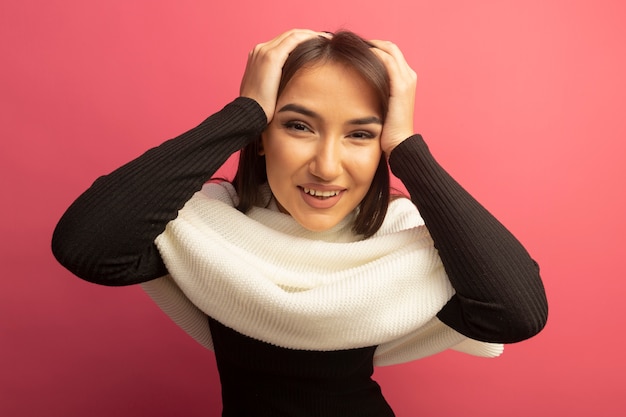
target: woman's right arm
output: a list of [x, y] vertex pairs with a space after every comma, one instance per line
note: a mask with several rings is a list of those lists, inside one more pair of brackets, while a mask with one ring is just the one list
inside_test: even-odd
[[151, 150], [108, 175], [100, 178], [70, 206], [59, 222], [53, 234], [52, 249], [58, 261], [76, 275], [88, 281], [113, 286], [136, 284], [166, 275], [167, 271], [154, 243], [155, 238], [163, 232], [168, 222], [176, 218], [179, 210], [232, 154], [257, 138], [273, 116], [283, 65], [289, 54], [299, 43], [317, 36], [329, 37], [327, 33], [294, 28], [269, 41], [259, 44], [250, 52], [240, 88], [240, 97], [193, 129]]
[[193, 129], [152, 149], [109, 174], [100, 178], [69, 207], [57, 225], [52, 237], [52, 251], [59, 262], [70, 271], [81, 278], [94, 283], [113, 286], [128, 285], [143, 282], [165, 275], [167, 271], [154, 243], [155, 238], [163, 232], [168, 222], [174, 219], [182, 207], [232, 154], [257, 138], [268, 122], [265, 111], [254, 99], [239, 97]]

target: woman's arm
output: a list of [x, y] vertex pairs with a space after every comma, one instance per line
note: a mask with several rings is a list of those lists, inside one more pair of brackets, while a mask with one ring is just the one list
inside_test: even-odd
[[440, 320], [467, 337], [486, 342], [511, 343], [531, 337], [542, 329], [547, 319], [547, 303], [537, 264], [530, 257], [518, 240], [496, 219], [466, 191], [435, 161], [421, 137], [413, 134], [414, 102], [417, 76], [407, 63], [398, 47], [391, 42], [371, 41], [376, 46], [373, 50], [385, 65], [389, 73], [391, 86], [388, 114], [383, 127], [381, 147], [387, 156], [393, 173], [403, 181], [426, 223], [456, 294], [437, 315]]
[[109, 174], [100, 178], [70, 206], [57, 225], [52, 238], [52, 251], [59, 262], [76, 275], [88, 281], [110, 286], [129, 285], [147, 281], [166, 274], [167, 272], [153, 240], [165, 229], [167, 223], [175, 218], [182, 207], [232, 154], [256, 138], [266, 125], [267, 119], [264, 110], [253, 99], [240, 97], [193, 129], [152, 149]]
[[397, 146], [391, 154], [389, 161], [393, 172], [403, 182], [419, 210], [434, 241], [447, 273], [456, 293], [438, 314], [440, 320], [464, 335], [480, 341], [510, 343], [526, 339], [538, 333], [544, 327], [547, 317], [547, 303], [537, 264], [530, 257], [520, 242], [437, 163], [420, 135], [415, 135]]
[[53, 235], [52, 250], [58, 261], [75, 274], [86, 280], [106, 285], [128, 285], [147, 281], [166, 274], [166, 269], [154, 244], [154, 240], [176, 216], [183, 206], [231, 155], [258, 137], [273, 115], [283, 64], [290, 52], [299, 43], [310, 38], [330, 35], [309, 30], [293, 29], [282, 34], [268, 42], [257, 45], [250, 53], [240, 88], [240, 97], [197, 127], [153, 149], [110, 174], [99, 179], [73, 203], [58, 223]]

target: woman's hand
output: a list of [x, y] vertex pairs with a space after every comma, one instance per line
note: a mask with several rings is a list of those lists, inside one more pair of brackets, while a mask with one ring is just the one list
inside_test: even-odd
[[403, 141], [414, 134], [413, 120], [414, 116], [415, 94], [417, 79], [417, 75], [408, 64], [399, 48], [394, 44], [388, 41], [372, 40], [371, 43], [375, 46], [372, 50], [385, 65], [389, 74], [391, 87], [388, 111], [383, 128], [381, 140], [381, 147], [384, 153], [389, 157], [394, 148]]
[[330, 37], [328, 33], [302, 29], [292, 29], [267, 42], [259, 44], [249, 53], [247, 64], [240, 88], [240, 96], [251, 98], [258, 102], [265, 112], [269, 123], [273, 119], [277, 97], [277, 93], [284, 63], [291, 52], [297, 45], [309, 39], [319, 36]]

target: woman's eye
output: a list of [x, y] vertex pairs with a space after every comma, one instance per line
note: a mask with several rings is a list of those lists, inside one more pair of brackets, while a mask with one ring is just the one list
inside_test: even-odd
[[359, 139], [371, 139], [376, 137], [376, 134], [373, 133], [368, 131], [357, 131], [359, 132], [354, 132], [349, 135], [350, 138]]
[[290, 121], [283, 124], [287, 129], [291, 129], [297, 131], [306, 132], [311, 130], [307, 125], [301, 122], [297, 121]]

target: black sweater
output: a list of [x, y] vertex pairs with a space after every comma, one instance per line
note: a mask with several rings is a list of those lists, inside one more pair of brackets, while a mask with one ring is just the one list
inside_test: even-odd
[[[195, 128], [151, 150], [108, 175], [101, 177], [68, 208], [55, 229], [51, 248], [59, 262], [82, 279], [105, 285], [129, 285], [147, 281], [165, 275], [167, 271], [154, 242], [182, 207], [232, 154], [257, 138], [268, 122], [258, 103], [246, 98], [238, 98]], [[393, 173], [403, 182], [424, 219], [456, 293], [437, 315], [441, 321], [468, 337], [487, 342], [512, 343], [531, 337], [544, 327], [547, 316], [547, 302], [537, 266], [517, 239], [470, 195], [434, 160], [421, 136], [415, 135], [402, 143], [392, 152], [389, 161]], [[222, 385], [225, 416], [248, 415], [306, 415], [379, 416], [393, 415], [381, 396], [377, 385], [371, 380], [373, 348], [334, 352], [313, 352], [282, 349], [250, 339], [210, 320]]]

